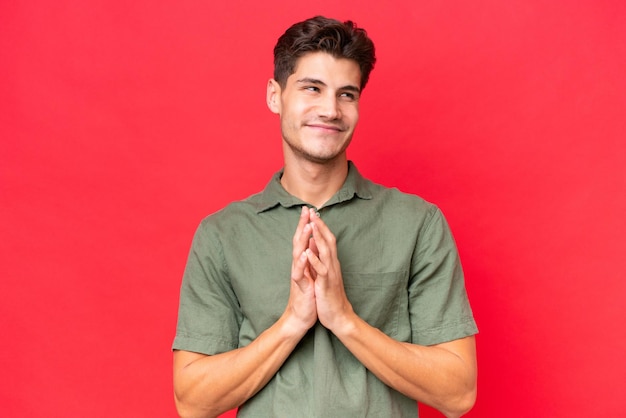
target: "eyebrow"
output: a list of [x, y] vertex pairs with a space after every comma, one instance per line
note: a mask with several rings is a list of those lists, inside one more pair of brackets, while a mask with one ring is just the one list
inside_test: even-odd
[[[304, 78], [296, 80], [296, 83], [303, 84], [312, 84], [319, 85], [327, 87], [327, 84], [322, 81], [321, 80], [307, 77]], [[353, 85], [348, 85], [341, 87], [337, 90], [352, 91], [358, 93], [360, 93], [360, 88]]]

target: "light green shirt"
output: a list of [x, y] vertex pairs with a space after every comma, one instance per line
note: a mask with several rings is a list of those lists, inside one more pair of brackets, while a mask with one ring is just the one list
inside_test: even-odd
[[[318, 212], [337, 238], [337, 248], [346, 292], [355, 312], [370, 324], [396, 340], [424, 345], [441, 343], [475, 334], [477, 330], [466, 294], [463, 275], [454, 241], [444, 218], [438, 208], [418, 197], [375, 184], [363, 178], [350, 162], [349, 171], [344, 185]], [[293, 237], [304, 202], [286, 192], [279, 182], [282, 172], [278, 172], [262, 192], [230, 205], [202, 221], [194, 237], [182, 284], [177, 331], [172, 348], [208, 354], [216, 354], [247, 345], [279, 318], [285, 309], [289, 295]], [[238, 410], [241, 417], [417, 417], [417, 403], [385, 385], [362, 365], [335, 336], [318, 322], [306, 335], [270, 382]]]

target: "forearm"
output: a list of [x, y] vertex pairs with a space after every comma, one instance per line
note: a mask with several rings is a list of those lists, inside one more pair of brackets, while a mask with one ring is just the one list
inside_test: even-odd
[[271, 327], [264, 332], [248, 346], [231, 351], [211, 356], [179, 351], [174, 353], [174, 385], [176, 404], [179, 414], [183, 417], [213, 417], [239, 406], [264, 387], [275, 374], [293, 350], [304, 333], [294, 330], [284, 316]]
[[449, 417], [459, 417], [473, 407], [476, 395], [476, 371], [474, 337], [470, 337], [434, 346], [421, 346], [394, 340], [353, 314], [347, 322], [333, 331], [346, 347], [373, 373], [386, 384], [411, 398], [434, 407]]

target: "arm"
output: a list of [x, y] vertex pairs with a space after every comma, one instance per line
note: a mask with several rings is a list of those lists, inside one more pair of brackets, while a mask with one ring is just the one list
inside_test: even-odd
[[211, 356], [185, 351], [174, 351], [174, 387], [176, 406], [181, 417], [214, 417], [224, 412], [239, 406], [261, 389], [277, 371], [304, 334], [290, 323], [289, 315], [286, 314], [248, 346], [231, 351]]
[[308, 211], [303, 210], [293, 240], [293, 253], [290, 294], [287, 306], [283, 314], [276, 323], [262, 333], [249, 346], [211, 356], [182, 350], [174, 352], [174, 389], [176, 405], [179, 414], [184, 417], [214, 417], [224, 412], [239, 406], [260, 390], [275, 374], [310, 327], [314, 325], [317, 319], [313, 282], [304, 250], [308, 246], [311, 233]]
[[477, 373], [475, 347], [475, 341], [473, 336], [433, 346], [424, 346], [396, 341], [370, 325], [353, 313], [341, 321], [331, 330], [362, 363], [383, 382], [409, 397], [434, 407], [448, 417], [458, 417], [469, 411], [473, 407], [476, 396], [476, 379]]
[[318, 317], [321, 323], [335, 334], [350, 351], [373, 373], [386, 384], [411, 398], [435, 407], [449, 417], [457, 417], [468, 411], [474, 405], [476, 394], [476, 366], [475, 343], [473, 336], [433, 346], [424, 346], [396, 341], [364, 321], [355, 314], [345, 294], [337, 253], [335, 237], [320, 218], [312, 216], [313, 236], [317, 249], [317, 253], [306, 251], [310, 265], [316, 276], [315, 286]]

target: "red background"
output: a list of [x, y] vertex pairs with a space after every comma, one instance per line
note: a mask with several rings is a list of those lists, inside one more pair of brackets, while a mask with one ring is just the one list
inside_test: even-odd
[[[379, 60], [362, 100], [362, 118], [349, 154], [367, 177], [435, 201], [445, 212], [456, 236], [467, 277], [467, 286], [479, 328], [479, 398], [469, 417], [521, 417], [624, 416], [626, 335], [626, 220], [626, 4], [620, 0], [451, 1], [343, 2], [320, 0], [313, 6], [291, 2], [120, 1], [34, 1], [0, 3], [0, 336], [0, 414], [4, 417], [175, 417], [172, 397], [170, 348], [175, 328], [179, 284], [192, 235], [201, 218], [230, 202], [260, 190], [282, 163], [277, 120], [265, 107], [265, 84], [271, 75], [273, 42], [291, 22], [318, 14], [357, 21], [376, 41]], [[440, 416], [428, 408], [421, 408], [425, 417]]]

